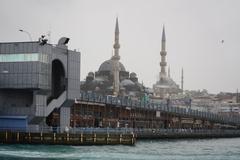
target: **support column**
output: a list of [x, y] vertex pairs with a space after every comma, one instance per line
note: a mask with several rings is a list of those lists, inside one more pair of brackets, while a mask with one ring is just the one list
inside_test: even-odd
[[60, 132], [64, 132], [66, 127], [68, 127], [69, 129], [70, 125], [70, 114], [71, 108], [69, 107], [61, 107], [60, 110]]

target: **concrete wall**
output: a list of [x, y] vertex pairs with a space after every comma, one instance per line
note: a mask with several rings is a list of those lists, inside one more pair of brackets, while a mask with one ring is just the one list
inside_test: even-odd
[[25, 90], [3, 90], [5, 91], [0, 91], [0, 115], [30, 115], [33, 109], [33, 95], [31, 91]]
[[69, 51], [68, 54], [68, 77], [67, 98], [70, 99], [74, 100], [75, 98], [79, 98], [80, 94], [80, 53], [72, 52], [74, 51]]

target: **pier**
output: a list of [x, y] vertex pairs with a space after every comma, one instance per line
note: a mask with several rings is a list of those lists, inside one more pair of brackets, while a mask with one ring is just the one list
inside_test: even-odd
[[7, 131], [0, 131], [0, 143], [7, 144], [38, 144], [59, 145], [120, 145], [118, 144], [125, 145], [134, 145], [136, 141], [135, 135], [132, 133], [98, 133], [94, 132], [90, 133], [64, 133], [42, 132], [27, 132]]
[[176, 139], [189, 138], [193, 139], [212, 138], [227, 138], [240, 137], [240, 132], [239, 130], [221, 129], [207, 129], [209, 130], [202, 129], [198, 130], [186, 129], [157, 129], [149, 130], [151, 129], [146, 129], [144, 130], [140, 130], [135, 132], [137, 139]]
[[184, 139], [188, 138], [192, 139], [215, 138], [227, 138], [240, 137], [240, 130], [228, 129], [166, 129], [144, 129], [122, 128], [72, 128], [69, 133], [65, 133], [46, 131], [17, 131], [13, 131], [5, 129], [1, 129], [0, 134], [0, 143], [5, 144], [36, 144], [59, 145], [134, 145], [137, 141], [145, 139]]

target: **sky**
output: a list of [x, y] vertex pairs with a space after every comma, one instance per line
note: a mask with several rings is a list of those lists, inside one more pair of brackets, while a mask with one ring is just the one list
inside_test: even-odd
[[161, 39], [162, 29], [164, 24], [166, 35], [167, 65], [170, 66], [171, 76], [176, 83], [180, 85], [181, 81], [181, 68], [184, 68], [184, 89], [191, 90], [198, 90], [207, 89], [210, 93], [227, 92], [236, 92], [237, 88], [240, 89], [240, 1], [238, 0], [20, 0], [0, 0], [0, 17], [1, 21], [0, 38], [0, 42], [30, 41], [28, 34], [18, 31], [22, 29], [29, 32], [33, 40], [37, 40], [41, 35], [50, 33], [49, 43], [56, 44], [61, 37], [65, 36], [71, 38], [68, 45], [70, 49], [76, 49], [81, 52], [81, 80], [85, 79], [89, 71], [97, 71], [101, 63], [110, 58], [112, 54], [114, 39], [115, 20], [118, 16], [120, 33], [120, 51], [121, 61], [124, 65], [127, 71], [136, 73], [140, 82], [143, 82], [145, 86], [151, 87], [158, 80], [160, 69], [159, 63], [160, 61]]

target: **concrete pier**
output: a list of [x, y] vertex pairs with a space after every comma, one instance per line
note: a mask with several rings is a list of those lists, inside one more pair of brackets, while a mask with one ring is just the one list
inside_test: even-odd
[[107, 128], [108, 129], [102, 128], [79, 128], [73, 132], [67, 133], [41, 132], [34, 132], [26, 131], [26, 132], [2, 130], [0, 132], [0, 143], [7, 144], [39, 144], [62, 145], [120, 145], [118, 144], [125, 145], [135, 145], [136, 140], [149, 139], [171, 139], [194, 138], [198, 139], [207, 138], [227, 138], [240, 137], [240, 130], [232, 129], [171, 129], [134, 129], [130, 128], [126, 129], [126, 128], [111, 129]]
[[137, 130], [134, 132], [136, 136], [137, 139], [173, 139], [190, 138], [194, 138], [198, 139], [205, 138], [229, 138], [240, 137], [240, 130], [222, 129], [211, 129], [213, 130], [207, 129], [194, 130], [190, 129], [149, 129], [146, 129], [142, 130]]
[[116, 145], [120, 144], [125, 145], [134, 145], [136, 141], [134, 134], [116, 134], [94, 133], [82, 133], [78, 134], [66, 133], [42, 133], [20, 132], [1, 131], [0, 134], [0, 143], [7, 144], [40, 144], [61, 145]]

